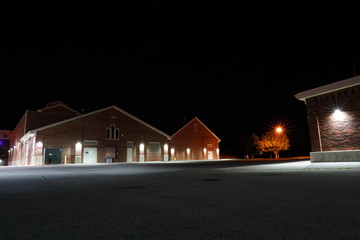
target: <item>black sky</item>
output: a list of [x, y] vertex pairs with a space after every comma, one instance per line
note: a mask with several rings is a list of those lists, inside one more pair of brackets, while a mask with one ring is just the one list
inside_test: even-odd
[[171, 135], [194, 117], [199, 117], [221, 140], [220, 146], [225, 153], [242, 155], [246, 138], [254, 133], [260, 136], [269, 129], [269, 125], [281, 121], [287, 124], [291, 145], [288, 155], [306, 155], [310, 150], [305, 104], [293, 96], [299, 92], [354, 76], [360, 72], [356, 45], [335, 42], [327, 30], [323, 36], [324, 27], [315, 32], [307, 32], [302, 29], [291, 30], [283, 27], [273, 26], [278, 21], [264, 22], [246, 28], [243, 21], [234, 28], [225, 28], [213, 25], [200, 21], [188, 29], [180, 24], [156, 25], [154, 21], [149, 22], [141, 21], [141, 28], [132, 27], [130, 32], [124, 24], [103, 27], [95, 26], [93, 20], [86, 28], [87, 32], [79, 25], [72, 26], [71, 31], [63, 31], [53, 26], [51, 35], [42, 34], [43, 38], [32, 38], [38, 31], [20, 38], [2, 45], [0, 59], [2, 66], [1, 94], [2, 98], [0, 105], [3, 113], [0, 122], [0, 129], [13, 129], [21, 118], [26, 109], [35, 110], [42, 108], [49, 102], [60, 100], [79, 111], [87, 112], [114, 105], [119, 107]]

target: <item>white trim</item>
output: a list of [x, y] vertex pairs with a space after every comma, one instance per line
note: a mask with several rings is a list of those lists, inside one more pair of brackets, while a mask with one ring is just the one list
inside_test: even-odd
[[320, 95], [321, 95], [339, 90], [351, 87], [358, 85], [360, 85], [360, 76], [356, 76], [356, 77], [349, 78], [344, 80], [329, 84], [315, 88], [301, 92], [298, 93], [294, 96], [298, 99], [304, 101], [308, 98], [314, 97]]

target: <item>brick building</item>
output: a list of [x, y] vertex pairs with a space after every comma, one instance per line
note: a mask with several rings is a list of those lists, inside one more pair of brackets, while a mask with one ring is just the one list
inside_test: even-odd
[[[11, 135], [9, 161], [9, 165], [32, 165], [81, 163], [88, 164], [94, 163], [125, 162], [166, 161], [173, 159], [195, 159], [187, 157], [185, 158], [179, 154], [182, 150], [176, 146], [172, 146], [171, 136], [145, 122], [116, 106], [112, 106], [94, 111], [89, 113], [82, 114], [72, 109], [62, 102], [54, 102], [47, 105], [43, 108], [37, 111], [27, 110]], [[199, 152], [197, 144], [190, 145], [187, 146], [194, 152]], [[203, 124], [201, 127], [211, 132]], [[201, 152], [205, 148], [201, 145]], [[218, 144], [213, 146], [218, 149]], [[213, 159], [218, 157], [214, 155]], [[173, 152], [173, 156], [169, 152]], [[177, 158], [174, 154], [178, 154]]]
[[[205, 126], [199, 119], [195, 117], [195, 118], [190, 121], [183, 127], [174, 134], [173, 134], [171, 138], [172, 154], [176, 159], [219, 159], [219, 145], [220, 139]], [[176, 152], [174, 151], [176, 148]]]
[[312, 152], [310, 154], [312, 162], [325, 161], [360, 161], [360, 76], [350, 78], [330, 84], [298, 93], [294, 97], [305, 102], [307, 111], [309, 129]]

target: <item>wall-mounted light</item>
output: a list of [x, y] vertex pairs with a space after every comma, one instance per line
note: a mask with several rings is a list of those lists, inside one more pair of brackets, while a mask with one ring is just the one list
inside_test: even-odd
[[35, 146], [35, 150], [42, 150], [43, 146], [43, 143], [40, 141], [36, 143]]
[[82, 147], [82, 143], [78, 142], [75, 144], [75, 151], [76, 151], [75, 155], [81, 155]]
[[142, 142], [139, 146], [140, 153], [143, 154], [144, 152], [144, 145]]
[[346, 118], [346, 113], [340, 110], [341, 109], [337, 109], [333, 112], [332, 116], [333, 120], [338, 121], [344, 121]]

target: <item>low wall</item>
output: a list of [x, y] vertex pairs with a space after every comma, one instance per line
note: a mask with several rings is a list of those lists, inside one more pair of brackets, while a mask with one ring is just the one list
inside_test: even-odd
[[310, 152], [310, 156], [311, 162], [360, 162], [360, 150], [349, 150], [345, 151], [332, 151], [314, 152]]

